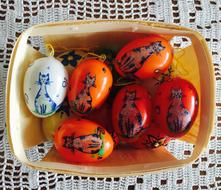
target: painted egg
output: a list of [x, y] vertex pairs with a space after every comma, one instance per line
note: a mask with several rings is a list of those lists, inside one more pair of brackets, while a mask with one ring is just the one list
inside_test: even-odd
[[62, 122], [63, 121], [68, 118], [68, 116], [64, 111], [61, 111], [57, 112], [51, 116], [42, 119], [42, 127], [44, 135], [45, 136], [47, 140], [53, 140], [54, 136], [54, 134], [56, 130], [60, 125]]
[[98, 60], [94, 59], [87, 59], [80, 62], [80, 63], [74, 70], [71, 76], [70, 80], [70, 84], [68, 94], [69, 104], [72, 110], [76, 113], [80, 115], [88, 114], [91, 111], [95, 108], [100, 107], [106, 99], [111, 89], [113, 80], [111, 72], [107, 66], [102, 62]]
[[150, 125], [150, 126], [142, 135], [137, 142], [131, 144], [133, 147], [138, 148], [143, 148], [152, 149], [157, 148], [161, 146], [166, 146], [172, 138], [169, 137], [163, 133], [161, 129], [157, 126], [153, 124]]
[[197, 91], [193, 85], [188, 81], [177, 77], [160, 85], [157, 90], [154, 99], [154, 105], [153, 109], [154, 115], [154, 120], [157, 125], [162, 129], [165, 134], [171, 137], [180, 137], [186, 134], [191, 127], [196, 117], [198, 112], [198, 108], [199, 104]]
[[115, 131], [114, 130], [112, 123], [111, 114], [112, 116], [112, 111], [111, 109], [112, 107], [110, 103], [106, 101], [99, 109], [96, 109], [92, 112], [85, 116], [85, 118], [95, 122], [104, 127], [111, 135], [113, 139], [115, 147], [119, 144], [119, 139]]
[[150, 96], [147, 90], [142, 86], [134, 84], [135, 85], [129, 85], [124, 87], [119, 91], [114, 100], [112, 110], [112, 120], [113, 126], [117, 134], [122, 142], [126, 142], [130, 143], [138, 140], [140, 136], [150, 124], [151, 114], [151, 107]]
[[113, 149], [114, 144], [111, 136], [106, 130], [96, 123], [88, 120], [82, 119], [68, 119], [63, 122], [56, 132], [54, 140], [56, 149], [60, 154], [63, 157], [68, 161], [73, 162], [85, 163], [90, 162], [95, 162], [107, 158], [111, 153]]
[[171, 63], [172, 62], [173, 54], [172, 48], [167, 40], [160, 36], [156, 35], [150, 35], [147, 37], [143, 38], [132, 41], [124, 46], [119, 52], [116, 57], [115, 64], [115, 68], [120, 75], [126, 77], [133, 77], [137, 78], [144, 79], [157, 76], [158, 73], [166, 71]]
[[24, 80], [24, 85], [23, 87], [26, 105], [33, 114], [38, 117], [47, 117], [55, 113], [58, 108], [59, 108], [65, 97], [68, 85], [68, 75], [63, 65], [59, 61], [52, 57], [44, 57], [34, 61], [28, 68], [25, 73]]

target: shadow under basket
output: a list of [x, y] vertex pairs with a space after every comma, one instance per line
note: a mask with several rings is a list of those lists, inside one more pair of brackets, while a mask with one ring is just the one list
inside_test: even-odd
[[[21, 34], [16, 43], [12, 54], [8, 72], [7, 87], [7, 125], [8, 137], [11, 149], [17, 159], [29, 166], [36, 169], [78, 175], [98, 177], [135, 175], [180, 167], [190, 163], [197, 159], [202, 152], [207, 147], [214, 124], [215, 96], [214, 84], [214, 73], [210, 55], [204, 38], [198, 33], [190, 29], [170, 24], [140, 21], [106, 20], [104, 21], [69, 21], [65, 22], [44, 24], [33, 26]], [[186, 79], [193, 83], [198, 92], [200, 105], [197, 118], [190, 131], [183, 137], [180, 140], [193, 145], [193, 149], [192, 153], [187, 159], [178, 159], [171, 154], [166, 147], [161, 147], [153, 150], [141, 149], [133, 149], [129, 147], [120, 146], [105, 160], [97, 163], [89, 164], [69, 164], [58, 155], [52, 144], [48, 148], [48, 152], [40, 156], [40, 159], [29, 159], [26, 153], [30, 149], [46, 142], [41, 125], [41, 119], [37, 118], [31, 114], [25, 104], [23, 93], [23, 86], [24, 74], [28, 66], [36, 59], [43, 56], [40, 52], [33, 48], [28, 42], [29, 38], [41, 37], [44, 43], [50, 43], [54, 48], [56, 53], [77, 48], [90, 48], [94, 49], [107, 48], [111, 48], [117, 51], [124, 45], [131, 40], [146, 36], [153, 33], [162, 35], [172, 43], [176, 37], [182, 39], [190, 39], [190, 43], [185, 47], [178, 47], [179, 43], [174, 42], [174, 59], [172, 64], [176, 67], [176, 75]]]

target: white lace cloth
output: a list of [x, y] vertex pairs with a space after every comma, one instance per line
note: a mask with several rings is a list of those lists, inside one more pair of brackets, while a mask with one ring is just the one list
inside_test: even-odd
[[[87, 1], [81, 0], [77, 1], [61, 0], [48, 1], [38, 0], [26, 0], [22, 1], [6, 0], [1, 0], [0, 3], [0, 169], [1, 173], [0, 178], [0, 189], [103, 189], [143, 189], [186, 189], [190, 190], [203, 189], [221, 189], [221, 74], [220, 70], [221, 48], [221, 2], [214, 0], [166, 0], [162, 1], [158, 0], [127, 0], [123, 1], [119, 0], [97, 0]], [[91, 178], [58, 174], [33, 170], [28, 168], [15, 159], [10, 151], [6, 134], [5, 121], [5, 98], [5, 85], [9, 61], [13, 46], [20, 33], [34, 24], [56, 21], [83, 19], [126, 19], [138, 19], [174, 23], [194, 29], [201, 33], [205, 38], [212, 53], [215, 70], [217, 98], [216, 117], [215, 128], [210, 141], [208, 148], [202, 156], [193, 164], [176, 170], [130, 177], [112, 178]], [[183, 151], [183, 156], [187, 155], [192, 151], [192, 147], [182, 143], [176, 142], [171, 144], [169, 148], [179, 157], [178, 152]], [[36, 151], [43, 152], [45, 147], [39, 147]], [[37, 47], [39, 41], [32, 41]], [[178, 43], [177, 45], [183, 46]]]

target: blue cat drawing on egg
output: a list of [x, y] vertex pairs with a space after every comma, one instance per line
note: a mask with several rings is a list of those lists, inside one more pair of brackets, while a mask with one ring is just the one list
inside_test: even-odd
[[51, 57], [44, 57], [37, 59], [32, 63], [29, 64], [32, 66], [27, 67], [24, 77], [23, 89], [24, 99], [25, 104], [26, 103], [27, 107], [32, 114], [37, 117], [41, 118], [45, 118], [50, 116], [54, 114], [59, 108], [64, 100], [66, 96], [68, 85], [68, 74], [65, 68], [60, 61], [56, 60], [55, 58], [50, 56]]
[[50, 77], [48, 72], [47, 74], [42, 74], [40, 71], [38, 81], [36, 81], [37, 85], [41, 86], [40, 87], [38, 92], [35, 98], [35, 112], [42, 115], [47, 115], [53, 113], [55, 111], [57, 106], [55, 102], [53, 101], [48, 93], [47, 89], [47, 85], [48, 87], [52, 81], [50, 81]]

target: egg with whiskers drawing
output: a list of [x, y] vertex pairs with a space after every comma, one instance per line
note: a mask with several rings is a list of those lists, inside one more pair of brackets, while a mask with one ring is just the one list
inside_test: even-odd
[[31, 64], [30, 64], [25, 73], [23, 89], [25, 101], [27, 106], [31, 113], [38, 117], [46, 117], [50, 116], [56, 112], [65, 98], [68, 85], [68, 76], [67, 72], [62, 64], [52, 56], [44, 57], [36, 60]]

